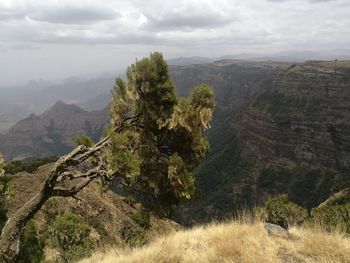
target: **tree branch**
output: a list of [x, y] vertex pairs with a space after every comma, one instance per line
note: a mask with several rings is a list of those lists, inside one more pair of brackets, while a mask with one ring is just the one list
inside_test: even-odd
[[[53, 196], [74, 196], [85, 187], [94, 179], [99, 176], [106, 176], [107, 174], [102, 163], [96, 168], [89, 171], [85, 174], [78, 176], [82, 178], [85, 177], [86, 179], [81, 181], [76, 185], [69, 188], [63, 188], [55, 186], [60, 182], [59, 178], [69, 177], [69, 171], [67, 174], [67, 169], [70, 167], [74, 167], [84, 162], [89, 158], [97, 155], [103, 148], [109, 144], [110, 134], [103, 138], [93, 146], [89, 148], [81, 145], [76, 148], [69, 153], [58, 160], [50, 171], [47, 177], [43, 183], [38, 193], [13, 214], [7, 221], [2, 231], [0, 239], [0, 262], [13, 262], [18, 252], [16, 244], [26, 224], [41, 208], [48, 199]], [[120, 133], [125, 129], [134, 125], [138, 121], [138, 116], [132, 116], [127, 118], [118, 126], [111, 133]], [[74, 175], [71, 180], [74, 180]]]

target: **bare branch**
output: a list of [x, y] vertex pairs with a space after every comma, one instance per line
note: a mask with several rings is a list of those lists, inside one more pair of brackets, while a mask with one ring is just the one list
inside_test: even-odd
[[98, 174], [93, 175], [95, 176], [91, 176], [86, 179], [82, 180], [80, 183], [69, 188], [59, 187], [55, 187], [52, 192], [52, 196], [59, 196], [64, 197], [73, 196], [75, 195], [84, 188], [98, 176]]

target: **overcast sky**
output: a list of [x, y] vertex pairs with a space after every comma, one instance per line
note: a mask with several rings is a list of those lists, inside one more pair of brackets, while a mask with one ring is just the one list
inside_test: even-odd
[[102, 72], [118, 72], [139, 57], [147, 56], [151, 51], [162, 51], [167, 58], [182, 56], [200, 56], [213, 57], [241, 53], [270, 53], [291, 50], [317, 50], [350, 49], [350, 0], [171, 0], [94, 0], [0, 0], [0, 86], [16, 84], [33, 79], [58, 79], [70, 76]]

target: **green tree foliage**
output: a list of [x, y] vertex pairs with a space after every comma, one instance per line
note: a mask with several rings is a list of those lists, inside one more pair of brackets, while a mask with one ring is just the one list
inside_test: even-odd
[[87, 147], [90, 147], [94, 145], [94, 144], [93, 140], [89, 137], [84, 135], [80, 135], [82, 136], [78, 136], [74, 139], [75, 145], [76, 146], [83, 145]]
[[21, 238], [20, 247], [20, 252], [16, 261], [18, 263], [38, 263], [43, 262], [44, 258], [44, 244], [40, 241], [35, 225], [34, 221], [30, 221], [26, 226], [25, 230]]
[[269, 197], [265, 202], [262, 208], [262, 212], [267, 222], [279, 225], [285, 228], [292, 225], [300, 225], [304, 223], [308, 216], [307, 210], [288, 200], [287, 194], [282, 194], [275, 197]]
[[50, 236], [52, 240], [54, 245], [59, 249], [62, 262], [73, 262], [78, 260], [84, 257], [91, 255], [91, 251], [93, 247], [93, 243], [89, 238], [89, 236], [91, 229], [90, 225], [87, 224], [82, 217], [71, 212], [64, 212], [63, 214], [58, 214], [53, 222], [49, 227]]
[[133, 194], [146, 204], [158, 209], [168, 215], [175, 208], [179, 201], [189, 199], [195, 195], [195, 183], [193, 172], [208, 151], [209, 146], [208, 142], [203, 136], [203, 131], [209, 127], [214, 107], [213, 92], [212, 88], [203, 84], [193, 89], [189, 98], [180, 98], [175, 95], [175, 88], [169, 74], [167, 65], [161, 53], [152, 53], [149, 58], [145, 58], [130, 66], [127, 71], [127, 83], [117, 77], [112, 93], [113, 100], [110, 110], [111, 122], [109, 132], [120, 126], [126, 118], [135, 117], [135, 123], [120, 133], [112, 133], [111, 142], [107, 154], [111, 175], [122, 175], [126, 181]]

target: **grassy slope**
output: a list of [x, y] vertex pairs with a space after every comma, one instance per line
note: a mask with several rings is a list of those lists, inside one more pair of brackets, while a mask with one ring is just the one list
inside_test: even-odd
[[124, 251], [111, 250], [103, 253], [95, 254], [92, 258], [84, 260], [80, 263], [90, 263], [95, 262], [110, 263], [165, 262], [171, 263], [176, 262], [247, 262], [255, 263], [260, 262], [320, 262], [324, 263], [339, 262], [350, 262], [350, 239], [339, 233], [334, 233], [330, 234], [319, 230], [292, 228], [289, 230], [291, 238], [286, 238], [275, 235], [268, 235], [261, 222], [249, 223], [232, 221], [225, 223], [196, 227], [190, 230], [183, 231], [161, 238], [154, 242], [146, 246], [132, 250], [122, 250]]

